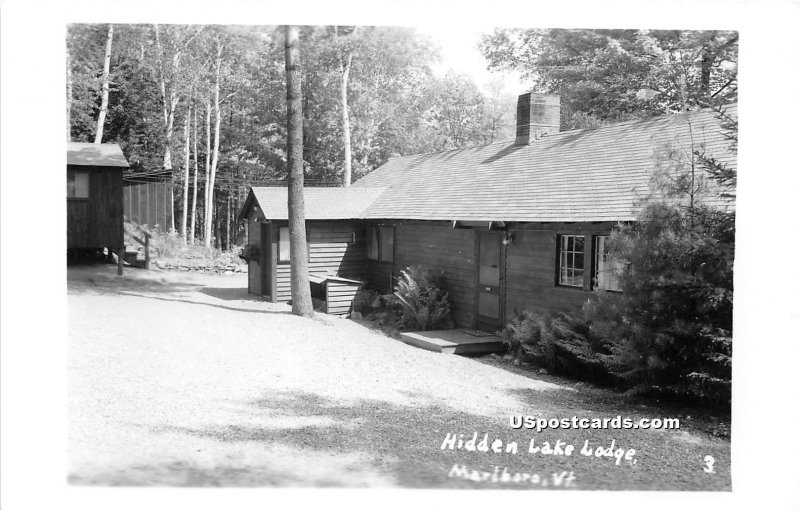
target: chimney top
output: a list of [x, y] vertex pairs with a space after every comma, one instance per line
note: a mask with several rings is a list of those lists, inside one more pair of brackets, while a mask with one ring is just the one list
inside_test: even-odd
[[526, 145], [538, 139], [543, 135], [549, 133], [556, 133], [560, 131], [560, 96], [549, 94], [536, 94], [528, 92], [519, 96], [518, 101], [515, 145]]

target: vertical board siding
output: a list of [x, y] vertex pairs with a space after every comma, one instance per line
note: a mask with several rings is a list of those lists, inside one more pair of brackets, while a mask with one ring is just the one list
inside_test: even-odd
[[[250, 258], [248, 262], [248, 290], [250, 294], [261, 295], [263, 292], [261, 281], [261, 270], [260, 261], [261, 255]], [[247, 228], [248, 236], [247, 244], [259, 250], [262, 248], [261, 243], [261, 231], [259, 223], [256, 222], [257, 217], [257, 213], [251, 212], [247, 219], [248, 224]]]
[[116, 250], [124, 245], [123, 225], [124, 217], [124, 201], [121, 168], [89, 167], [67, 167], [73, 169], [81, 171], [90, 170], [89, 199], [67, 199], [67, 248], [100, 248], [107, 247]]
[[172, 209], [169, 204], [171, 195], [170, 190], [170, 181], [150, 181], [148, 182], [126, 182], [124, 198], [125, 202], [124, 208], [126, 221], [153, 228], [158, 225], [161, 230], [168, 229], [172, 221]]

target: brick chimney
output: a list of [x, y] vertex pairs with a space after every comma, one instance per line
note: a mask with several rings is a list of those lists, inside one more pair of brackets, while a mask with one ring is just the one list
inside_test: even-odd
[[546, 133], [556, 133], [560, 131], [560, 95], [526, 93], [519, 96], [518, 100], [517, 111], [516, 137], [515, 144], [526, 145], [538, 139]]

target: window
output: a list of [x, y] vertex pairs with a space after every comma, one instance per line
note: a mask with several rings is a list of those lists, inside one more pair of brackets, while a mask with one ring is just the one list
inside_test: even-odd
[[583, 287], [584, 279], [584, 236], [580, 235], [558, 235], [558, 274], [557, 278], [558, 284], [562, 286]]
[[380, 261], [393, 262], [394, 258], [394, 227], [382, 227], [380, 229]]
[[367, 258], [370, 260], [378, 260], [378, 244], [379, 240], [376, 232], [378, 228], [374, 227], [367, 227]]
[[89, 171], [68, 170], [67, 175], [67, 198], [89, 198], [89, 178], [90, 174]]
[[376, 227], [371, 226], [367, 228], [367, 259], [387, 262], [394, 262], [394, 245], [395, 227], [382, 226]]
[[619, 284], [618, 275], [621, 269], [621, 263], [611, 259], [609, 251], [610, 236], [599, 236], [594, 236], [594, 253], [595, 261], [593, 279], [593, 288], [611, 291], [621, 291]]
[[279, 262], [290, 262], [290, 251], [289, 228], [287, 227], [279, 227]]

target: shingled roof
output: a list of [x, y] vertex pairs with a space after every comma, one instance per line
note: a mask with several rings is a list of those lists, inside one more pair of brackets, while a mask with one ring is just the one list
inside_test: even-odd
[[[368, 207], [377, 201], [380, 195], [386, 191], [386, 187], [362, 187], [356, 188], [304, 188], [305, 214], [307, 220], [333, 220], [361, 218]], [[288, 187], [252, 187], [241, 210], [240, 216], [244, 216], [253, 204], [259, 205], [266, 219], [283, 220], [288, 220]]]
[[[507, 142], [437, 153], [395, 158], [356, 182], [350, 190], [378, 187], [389, 187], [363, 214], [363, 218], [384, 219], [516, 221], [541, 222], [624, 221], [635, 219], [638, 202], [650, 193], [653, 171], [656, 166], [656, 153], [669, 146], [680, 149], [686, 153], [692, 145], [735, 167], [736, 162], [714, 112], [702, 110], [685, 114], [674, 114], [652, 119], [631, 121], [608, 126], [549, 134], [525, 146]], [[730, 105], [726, 112], [736, 119], [736, 105]]]
[[116, 167], [128, 168], [129, 165], [119, 145], [115, 143], [109, 143], [99, 144], [89, 143], [67, 142], [67, 164], [81, 166]]

